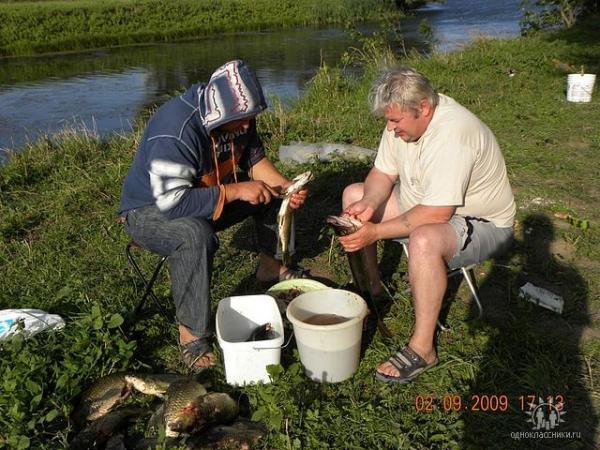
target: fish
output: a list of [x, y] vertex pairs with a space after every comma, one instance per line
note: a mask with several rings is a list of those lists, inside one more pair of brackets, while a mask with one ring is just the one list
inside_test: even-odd
[[75, 408], [72, 414], [72, 418], [78, 425], [83, 426], [87, 422], [96, 420], [105, 415], [117, 406], [128, 397], [131, 392], [131, 385], [126, 381], [124, 373], [115, 373], [100, 378], [93, 383], [87, 390], [82, 393], [79, 403]]
[[266, 323], [259, 326], [254, 329], [251, 333], [246, 342], [266, 340], [273, 339], [274, 332], [273, 327], [271, 323]]
[[283, 198], [277, 218], [278, 228], [278, 242], [282, 258], [282, 262], [285, 266], [289, 266], [291, 262], [291, 257], [289, 250], [292, 226], [294, 218], [294, 211], [289, 204], [292, 195], [301, 190], [307, 183], [313, 179], [312, 171], [307, 171], [295, 177], [292, 182], [281, 194]]
[[[370, 310], [375, 314], [377, 321], [377, 325], [382, 335], [387, 338], [391, 338], [392, 334], [382, 320], [374, 300], [371, 294], [371, 281], [366, 270], [367, 264], [367, 258], [366, 251], [364, 248], [354, 252], [346, 252], [353, 280], [361, 295], [366, 300]], [[364, 225], [361, 221], [350, 216], [337, 216], [331, 215], [326, 218], [327, 223], [331, 225], [338, 236], [344, 236], [352, 234]]]
[[209, 424], [230, 422], [238, 416], [239, 412], [239, 407], [237, 402], [226, 393], [213, 392], [205, 395], [202, 398], [199, 405], [199, 410], [200, 424], [204, 425]]
[[164, 421], [166, 429], [165, 433], [167, 437], [178, 437], [183, 433], [189, 433], [198, 425], [200, 418], [200, 406], [202, 399], [207, 393], [203, 385], [191, 379], [181, 381], [176, 381], [170, 384], [166, 393], [167, 397], [164, 406]]
[[140, 417], [147, 413], [145, 409], [137, 407], [124, 407], [109, 412], [88, 425], [76, 435], [69, 445], [70, 450], [85, 450], [101, 448], [113, 435], [131, 421]]
[[144, 394], [157, 396], [162, 398], [171, 384], [176, 381], [183, 381], [189, 378], [188, 377], [180, 374], [124, 374], [125, 381], [136, 390]]
[[254, 448], [260, 439], [267, 434], [267, 428], [265, 424], [258, 422], [253, 422], [244, 418], [238, 418], [234, 423], [226, 425], [220, 424], [214, 425], [207, 428], [200, 434], [191, 438], [187, 443], [187, 450], [204, 450], [227, 449], [249, 449]]

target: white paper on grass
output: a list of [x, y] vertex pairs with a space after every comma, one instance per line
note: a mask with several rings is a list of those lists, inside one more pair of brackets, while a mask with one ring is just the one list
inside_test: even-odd
[[32, 336], [42, 331], [64, 327], [65, 323], [63, 319], [58, 315], [54, 314], [50, 314], [45, 311], [36, 309], [6, 309], [0, 311], [0, 341], [9, 337], [9, 336], [18, 332], [23, 332], [26, 338]]

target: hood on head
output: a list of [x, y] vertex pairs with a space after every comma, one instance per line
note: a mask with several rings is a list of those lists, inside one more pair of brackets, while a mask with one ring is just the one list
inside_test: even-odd
[[200, 88], [199, 99], [200, 115], [204, 126], [209, 133], [213, 130], [226, 123], [254, 116], [266, 109], [266, 104], [261, 86], [252, 70], [242, 60], [235, 60], [227, 63], [217, 69], [212, 75], [208, 83]]

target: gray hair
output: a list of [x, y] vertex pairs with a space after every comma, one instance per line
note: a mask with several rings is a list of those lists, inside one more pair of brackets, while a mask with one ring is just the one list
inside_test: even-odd
[[385, 109], [393, 105], [397, 105], [403, 110], [409, 110], [417, 114], [421, 109], [421, 100], [427, 100], [432, 107], [436, 107], [439, 102], [439, 96], [429, 80], [424, 75], [412, 68], [405, 66], [398, 66], [393, 68], [384, 70], [377, 80], [373, 84], [370, 91], [369, 100], [373, 114], [381, 117], [384, 113]]

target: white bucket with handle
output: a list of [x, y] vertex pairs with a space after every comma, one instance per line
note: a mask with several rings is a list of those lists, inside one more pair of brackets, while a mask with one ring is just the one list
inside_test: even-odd
[[567, 77], [567, 101], [574, 102], [591, 102], [596, 75], [594, 74], [569, 74]]
[[288, 306], [286, 311], [287, 317], [292, 324], [301, 362], [305, 369], [305, 373], [312, 379], [319, 382], [339, 382], [350, 378], [356, 371], [359, 365], [363, 323], [368, 309], [365, 301], [358, 295], [345, 290], [335, 289], [323, 289], [304, 293], [295, 298]]
[[[218, 343], [222, 349], [227, 383], [236, 386], [261, 382], [269, 384], [270, 378], [267, 369], [267, 365], [275, 365], [280, 363], [281, 349], [284, 339], [284, 331], [282, 318], [275, 300], [270, 295], [255, 295], [233, 296], [222, 299], [218, 304], [216, 316], [216, 330]], [[253, 331], [266, 323], [270, 323], [272, 328], [271, 334], [273, 338], [253, 341], [249, 339]]]

